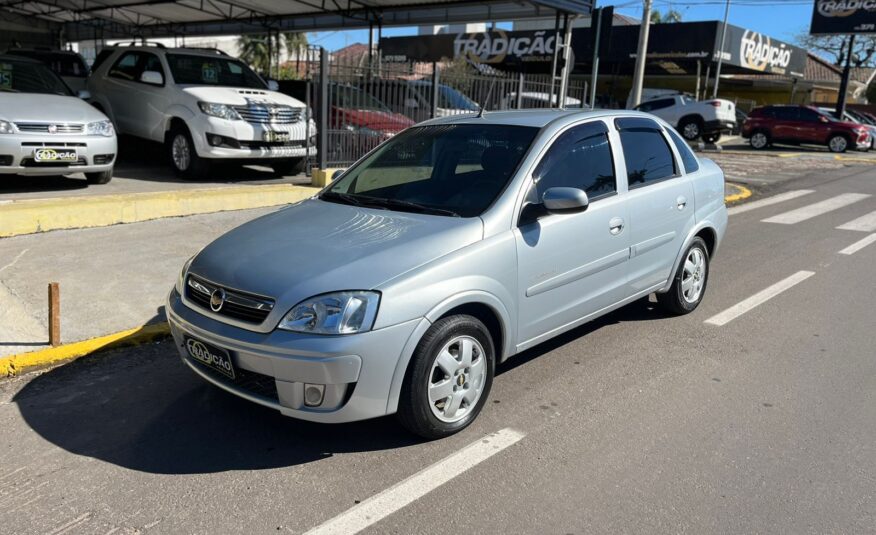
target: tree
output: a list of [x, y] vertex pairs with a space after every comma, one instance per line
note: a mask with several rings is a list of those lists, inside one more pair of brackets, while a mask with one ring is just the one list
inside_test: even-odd
[[652, 24], [661, 23], [674, 23], [682, 21], [682, 17], [681, 13], [675, 10], [670, 9], [663, 14], [658, 10], [654, 9], [651, 13], [650, 19]]
[[[281, 33], [241, 35], [238, 39], [238, 45], [240, 49], [240, 58], [261, 73], [270, 75], [270, 68], [273, 63], [279, 63], [280, 54], [284, 50], [290, 55], [294, 54], [298, 58], [306, 48], [308, 43], [306, 33], [288, 33]], [[271, 52], [274, 56], [274, 62], [270, 58]]]
[[[811, 35], [807, 33], [798, 35], [796, 39], [799, 45], [812, 52], [819, 53], [833, 64], [841, 67], [845, 65], [845, 59], [848, 52], [848, 36], [842, 35]], [[857, 35], [853, 49], [853, 66], [866, 67], [876, 66], [876, 36], [870, 35]]]

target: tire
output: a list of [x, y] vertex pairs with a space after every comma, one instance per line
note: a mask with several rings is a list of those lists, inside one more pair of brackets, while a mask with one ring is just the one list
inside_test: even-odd
[[700, 138], [702, 134], [702, 120], [696, 117], [690, 117], [682, 119], [678, 126], [678, 130], [685, 139], [689, 141], [694, 141]]
[[112, 180], [113, 174], [113, 170], [109, 170], [103, 172], [85, 173], [86, 178], [89, 185], [95, 185], [106, 184]]
[[271, 163], [271, 166], [276, 173], [285, 176], [302, 174], [305, 170], [305, 158], [294, 158], [288, 159], [277, 160]]
[[696, 309], [705, 294], [709, 273], [709, 256], [708, 249], [703, 239], [696, 237], [685, 252], [668, 293], [657, 293], [657, 301], [668, 312], [679, 315], [687, 314]]
[[178, 126], [171, 130], [168, 136], [167, 147], [170, 163], [173, 168], [176, 175], [183, 178], [190, 179], [195, 179], [205, 177], [209, 170], [209, 162], [198, 156], [193, 143], [192, 138], [187, 128]]
[[[482, 409], [489, 395], [495, 368], [495, 349], [489, 331], [481, 321], [469, 315], [456, 315], [441, 319], [431, 326], [420, 341], [408, 367], [400, 395], [397, 417], [402, 425], [414, 434], [429, 439], [436, 439], [455, 434], [471, 424]], [[466, 351], [468, 347], [468, 366], [466, 366]], [[445, 392], [448, 397], [440, 398]]]
[[770, 142], [770, 138], [768, 133], [764, 131], [760, 130], [752, 133], [750, 138], [749, 143], [751, 147], [757, 150], [761, 150], [765, 149], [769, 146]]
[[705, 134], [701, 137], [705, 143], [709, 143], [713, 144], [718, 142], [721, 137], [721, 132], [715, 132], [713, 133]]
[[844, 153], [848, 148], [849, 143], [847, 138], [843, 135], [839, 134], [836, 134], [831, 136], [828, 140], [828, 148], [830, 152], [837, 153]]

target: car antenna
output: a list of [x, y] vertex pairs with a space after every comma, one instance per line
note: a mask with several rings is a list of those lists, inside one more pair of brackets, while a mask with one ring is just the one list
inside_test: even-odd
[[[495, 85], [495, 80], [496, 82], [495, 76], [492, 81], [489, 89], [485, 99], [485, 103], [488, 103]], [[477, 118], [483, 118], [485, 111], [485, 106], [481, 105], [478, 113]]]

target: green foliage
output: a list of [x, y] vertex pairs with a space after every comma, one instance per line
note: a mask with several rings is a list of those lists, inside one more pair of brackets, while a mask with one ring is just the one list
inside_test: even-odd
[[[247, 63], [255, 70], [260, 73], [267, 74], [272, 64], [276, 64], [280, 52], [284, 50], [290, 55], [296, 58], [308, 47], [307, 33], [294, 33], [288, 32], [279, 34], [259, 34], [241, 35], [238, 39], [238, 45], [240, 49], [240, 58]], [[280, 69], [279, 78], [284, 78], [284, 71], [288, 77], [297, 77], [297, 71], [290, 69]], [[274, 58], [271, 62], [270, 52], [274, 53]]]
[[659, 10], [654, 10], [651, 12], [650, 19], [651, 23], [674, 23], [682, 21], [682, 14], [675, 10], [670, 9], [664, 13], [666, 14], [660, 12]]

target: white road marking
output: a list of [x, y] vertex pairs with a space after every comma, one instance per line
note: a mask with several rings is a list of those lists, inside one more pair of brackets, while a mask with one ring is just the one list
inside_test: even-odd
[[855, 219], [837, 227], [837, 229], [867, 232], [872, 232], [876, 231], [876, 211], [870, 213]]
[[876, 241], [876, 234], [870, 234], [870, 235], [858, 241], [839, 251], [839, 254], [849, 255], [853, 254]]
[[791, 200], [809, 194], [814, 193], [814, 190], [794, 190], [741, 205], [729, 208], [727, 211], [729, 215], [733, 215]]
[[781, 293], [815, 274], [814, 272], [808, 271], [799, 271], [793, 275], [774, 284], [718, 314], [706, 320], [705, 323], [720, 326], [724, 325]]
[[868, 194], [846, 193], [806, 206], [793, 210], [762, 220], [763, 222], [785, 224], [795, 224], [846, 206], [870, 197]]
[[465, 448], [353, 507], [345, 512], [310, 530], [304, 535], [347, 534], [354, 534], [374, 524], [418, 499], [447, 482], [524, 438], [525, 434], [510, 428], [506, 428], [476, 441]]

